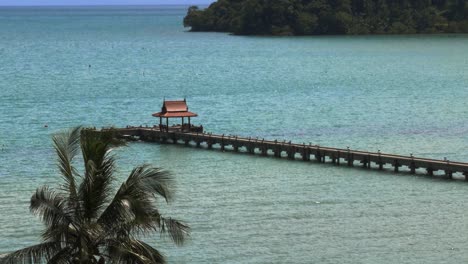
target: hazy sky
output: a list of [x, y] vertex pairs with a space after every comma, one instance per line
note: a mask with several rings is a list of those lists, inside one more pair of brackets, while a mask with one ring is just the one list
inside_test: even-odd
[[166, 4], [170, 5], [183, 4], [208, 4], [215, 1], [213, 0], [0, 0], [0, 6], [27, 6], [32, 5], [36, 6], [41, 5], [101, 5], [157, 5]]

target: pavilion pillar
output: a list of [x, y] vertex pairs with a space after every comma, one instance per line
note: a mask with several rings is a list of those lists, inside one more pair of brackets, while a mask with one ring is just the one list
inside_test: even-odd
[[169, 132], [168, 119], [170, 118], [166, 118], [166, 132]]
[[189, 116], [188, 118], [188, 122], [189, 132], [191, 132], [191, 121]]
[[181, 131], [182, 132], [184, 132], [184, 117], [182, 117]]
[[159, 125], [161, 126], [159, 126], [161, 129], [162, 121], [162, 117], [160, 115], [160, 120]]

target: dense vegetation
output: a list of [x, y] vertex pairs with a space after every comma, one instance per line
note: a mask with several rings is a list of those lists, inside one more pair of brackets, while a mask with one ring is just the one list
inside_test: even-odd
[[[165, 263], [165, 259], [158, 250], [137, 238], [143, 236], [155, 231], [168, 234], [176, 244], [182, 244], [190, 228], [177, 220], [163, 217], [157, 207], [156, 200], [161, 198], [165, 201], [170, 201], [172, 197], [172, 176], [165, 171], [144, 165], [136, 167], [112, 196], [115, 177], [115, 158], [111, 153], [112, 148], [121, 143], [115, 140], [111, 133], [97, 133], [91, 130], [75, 129], [55, 135], [53, 139], [58, 159], [59, 174], [62, 181], [58, 188], [41, 187], [32, 195], [30, 207], [31, 212], [39, 216], [45, 224], [45, 229], [42, 234], [42, 243], [19, 250], [0, 258], [0, 264], [33, 263], [47, 263], [94, 264], [115, 263], [128, 264]], [[81, 149], [83, 169], [79, 171], [75, 161]]]
[[190, 7], [184, 21], [184, 26], [191, 27], [191, 31], [212, 31], [229, 32], [242, 35], [310, 35], [333, 34], [402, 34], [425, 33], [468, 33], [468, 1], [463, 0], [327, 0], [219, 0], [203, 10], [195, 6]]

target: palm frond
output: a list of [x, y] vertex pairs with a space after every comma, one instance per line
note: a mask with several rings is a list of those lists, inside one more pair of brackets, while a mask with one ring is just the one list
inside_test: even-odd
[[[100, 217], [98, 221], [106, 228], [114, 230], [120, 226], [127, 227], [129, 223], [138, 222], [145, 222], [156, 210], [154, 200], [156, 195], [163, 196], [167, 202], [172, 198], [172, 189], [171, 187], [173, 182], [170, 173], [161, 170], [157, 168], [152, 168], [145, 164], [134, 169], [131, 173], [126, 182], [122, 184], [112, 201]], [[134, 226], [138, 228], [140, 226]]]
[[124, 140], [118, 137], [118, 135], [115, 131], [111, 130], [103, 130], [99, 131], [90, 129], [82, 129], [81, 132], [82, 138], [93, 138], [99, 141], [104, 142], [108, 144], [113, 147], [126, 146], [127, 142]]
[[43, 231], [41, 236], [44, 242], [45, 241], [61, 241], [61, 243], [65, 245], [67, 244], [71, 244], [76, 243], [76, 241], [79, 236], [78, 232], [81, 228], [79, 223], [75, 225], [68, 224], [64, 223], [65, 224], [60, 224], [56, 225], [46, 226], [45, 230]]
[[101, 215], [98, 220], [98, 223], [107, 231], [103, 234], [107, 235], [130, 236], [133, 226], [130, 224], [135, 221], [136, 215], [134, 214], [138, 211], [134, 208], [138, 207], [143, 208], [143, 205], [137, 205], [142, 202], [135, 197], [129, 196], [123, 196], [113, 200]]
[[58, 252], [51, 258], [48, 260], [47, 264], [68, 264], [72, 258], [72, 254], [73, 250], [69, 247], [65, 247]]
[[76, 206], [76, 201], [77, 193], [76, 186], [75, 177], [74, 177], [77, 173], [72, 163], [80, 148], [80, 135], [81, 127], [76, 127], [66, 132], [59, 133], [53, 136], [54, 147], [56, 151], [58, 158], [58, 166], [62, 176], [65, 181], [64, 187], [69, 194], [70, 201]]
[[162, 218], [161, 221], [160, 233], [167, 233], [176, 245], [182, 245], [185, 241], [185, 240], [189, 235], [190, 230], [189, 226], [185, 224], [178, 220], [170, 218]]
[[83, 157], [85, 164], [85, 173], [83, 181], [79, 188], [79, 195], [80, 199], [83, 203], [83, 208], [84, 218], [89, 219], [95, 218], [99, 213], [103, 206], [108, 200], [107, 200], [110, 194], [110, 185], [113, 179], [113, 175], [115, 167], [115, 159], [111, 154], [111, 141], [103, 141], [97, 134], [89, 133], [85, 133], [82, 137], [81, 144]]
[[0, 264], [27, 264], [42, 263], [42, 261], [50, 259], [58, 252], [60, 251], [60, 242], [46, 242], [40, 244], [25, 248], [6, 255], [6, 256], [0, 259]]
[[91, 160], [88, 161], [86, 167], [86, 171], [84, 179], [79, 189], [79, 193], [80, 199], [83, 203], [83, 208], [84, 218], [88, 219], [92, 219], [97, 217], [105, 204], [108, 202], [111, 190], [111, 184], [113, 179], [114, 159], [110, 157], [104, 161], [100, 168]]
[[144, 242], [136, 239], [122, 240], [109, 239], [106, 244], [109, 255], [113, 256], [113, 263], [126, 263], [131, 264], [135, 263], [148, 264], [162, 264], [166, 263], [164, 256], [160, 252]]
[[133, 184], [138, 185], [144, 190], [153, 195], [158, 195], [164, 198], [168, 203], [173, 197], [173, 185], [174, 183], [172, 175], [167, 171], [155, 167], [151, 167], [148, 165], [143, 165], [135, 168], [131, 173], [127, 181], [128, 184]]
[[38, 215], [47, 226], [57, 226], [62, 225], [67, 226], [73, 224], [73, 220], [66, 203], [67, 202], [65, 198], [59, 194], [51, 190], [46, 186], [37, 189], [35, 193], [31, 198], [30, 210], [33, 214]]
[[161, 215], [158, 210], [154, 210], [146, 213], [141, 213], [137, 215], [140, 217], [135, 217], [133, 222], [129, 223], [129, 229], [133, 231], [139, 235], [146, 235], [150, 231], [157, 231], [161, 233], [161, 235], [168, 235], [171, 239], [176, 245], [182, 245], [189, 236], [190, 232], [190, 227], [186, 224], [176, 219], [170, 218], [166, 218]]

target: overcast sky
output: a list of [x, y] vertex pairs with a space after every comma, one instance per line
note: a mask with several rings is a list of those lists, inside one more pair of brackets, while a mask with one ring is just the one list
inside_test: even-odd
[[0, 6], [28, 6], [51, 5], [57, 5], [61, 6], [66, 5], [159, 5], [164, 4], [168, 5], [187, 4], [187, 5], [192, 4], [208, 4], [215, 1], [213, 0], [0, 0]]

